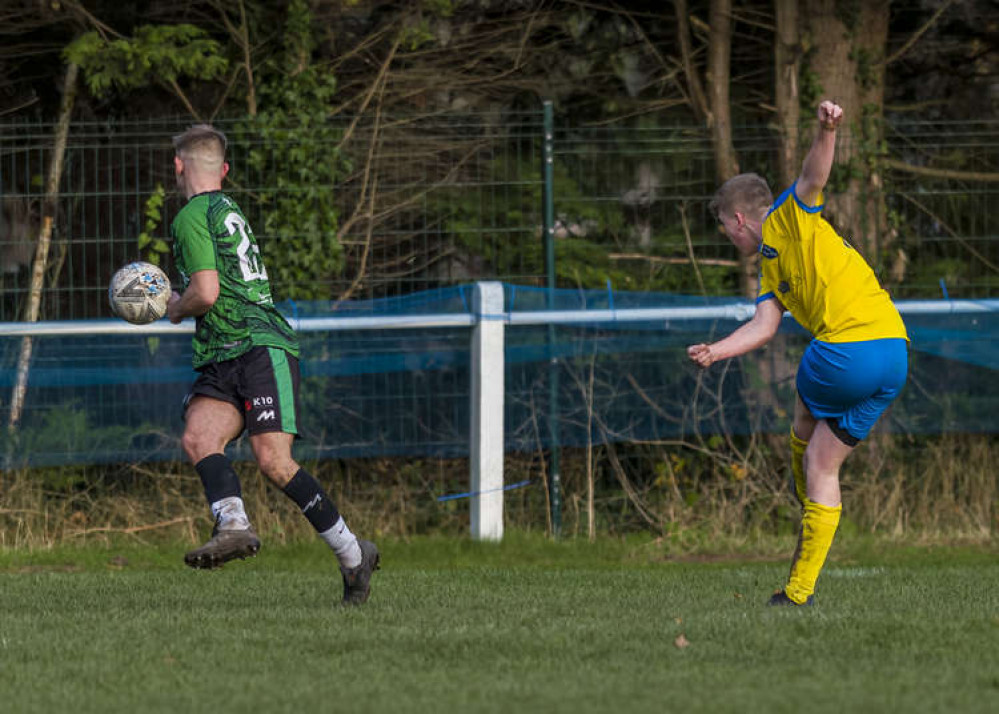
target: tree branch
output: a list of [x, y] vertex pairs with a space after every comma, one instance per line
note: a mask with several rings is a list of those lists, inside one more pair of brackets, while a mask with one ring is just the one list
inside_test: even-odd
[[[652, 263], [659, 263], [677, 265], [686, 265], [692, 262], [691, 257], [668, 257], [649, 255], [642, 253], [610, 253], [607, 257], [612, 260], [643, 260]], [[696, 258], [696, 262], [703, 265], [727, 267], [738, 267], [739, 261], [728, 259]]]
[[938, 178], [985, 182], [999, 182], [999, 173], [989, 172], [980, 172], [951, 169], [945, 169], [912, 165], [902, 161], [888, 158], [883, 161], [884, 165], [892, 169], [923, 176]]
[[899, 193], [900, 196], [914, 205], [940, 225], [948, 234], [973, 255], [979, 259], [982, 263], [999, 274], [999, 268], [961, 237], [945, 222], [928, 208], [920, 202], [906, 193]]
[[889, 65], [902, 57], [939, 18], [956, 0], [947, 0], [931, 17], [925, 24], [921, 27], [904, 43], [902, 47], [887, 58], [884, 62], [885, 65]]

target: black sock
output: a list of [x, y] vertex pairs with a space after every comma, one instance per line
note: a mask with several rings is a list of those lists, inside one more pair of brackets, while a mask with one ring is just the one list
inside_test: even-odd
[[317, 480], [303, 469], [300, 469], [284, 488], [284, 493], [297, 504], [303, 513], [318, 533], [323, 533], [329, 530], [340, 519], [340, 514]]
[[239, 480], [229, 460], [224, 454], [219, 453], [206, 456], [194, 466], [201, 479], [209, 505], [228, 497], [241, 497], [241, 489]]

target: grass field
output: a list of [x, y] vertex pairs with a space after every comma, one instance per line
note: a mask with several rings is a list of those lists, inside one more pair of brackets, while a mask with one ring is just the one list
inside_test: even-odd
[[500, 545], [430, 538], [382, 543], [383, 561], [369, 605], [352, 611], [335, 608], [341, 589], [328, 552], [316, 544], [266, 548], [252, 561], [234, 563], [217, 572], [194, 572], [181, 566], [182, 546], [91, 547], [30, 552], [0, 550], [0, 712], [16, 712], [791, 712], [999, 712], [999, 552], [994, 547], [906, 548], [875, 543], [837, 543], [812, 609], [775, 609], [762, 605], [784, 576], [786, 561], [744, 558], [677, 562], [664, 559], [654, 543], [646, 541], [558, 542], [513, 533]]

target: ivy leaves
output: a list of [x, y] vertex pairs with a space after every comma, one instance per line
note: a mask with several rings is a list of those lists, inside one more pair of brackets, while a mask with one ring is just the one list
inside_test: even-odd
[[338, 150], [342, 131], [329, 122], [338, 85], [330, 69], [313, 61], [314, 38], [308, 5], [302, 0], [293, 0], [289, 7], [284, 39], [284, 54], [265, 65], [259, 90], [261, 111], [242, 124], [241, 133], [254, 142], [246, 161], [264, 187], [256, 192], [264, 218], [263, 233], [271, 239], [267, 245], [268, 270], [282, 297], [294, 299], [330, 299], [329, 286], [342, 269], [343, 255], [337, 236], [339, 217], [333, 194], [334, 186], [350, 166]]
[[63, 50], [66, 61], [77, 64], [84, 70], [87, 85], [93, 96], [104, 97], [114, 88], [121, 90], [137, 89], [157, 82], [176, 83], [177, 79], [183, 76], [206, 80], [220, 78], [225, 72], [229, 62], [220, 53], [219, 43], [209, 38], [205, 31], [192, 25], [150, 25], [137, 27], [134, 36], [109, 40], [94, 32], [83, 34]]

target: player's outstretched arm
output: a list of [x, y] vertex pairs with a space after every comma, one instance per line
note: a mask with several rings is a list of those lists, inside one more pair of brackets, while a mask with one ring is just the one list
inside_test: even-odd
[[803, 163], [801, 173], [797, 181], [796, 194], [807, 205], [813, 205], [824, 187], [830, 175], [835, 149], [836, 131], [843, 116], [843, 109], [833, 102], [826, 100], [820, 104], [817, 111], [818, 127], [813, 143]]
[[754, 316], [751, 320], [720, 341], [710, 344], [698, 344], [687, 347], [688, 357], [701, 367], [707, 367], [717, 361], [741, 355], [766, 344], [776, 334], [783, 316], [783, 307], [777, 299], [768, 299], [757, 304]]

